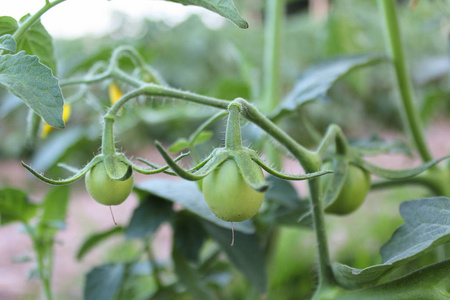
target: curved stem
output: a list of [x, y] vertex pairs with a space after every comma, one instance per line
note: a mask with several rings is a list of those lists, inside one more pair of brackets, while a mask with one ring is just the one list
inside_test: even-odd
[[421, 120], [413, 100], [413, 93], [410, 80], [406, 68], [403, 47], [397, 18], [396, 7], [396, 1], [392, 0], [381, 0], [379, 1], [383, 19], [386, 30], [389, 50], [394, 67], [395, 73], [397, 80], [401, 97], [401, 101], [402, 105], [400, 109], [403, 119], [405, 129], [415, 145], [421, 157], [424, 162], [431, 161], [433, 158], [427, 146], [425, 138], [423, 133]]
[[342, 132], [341, 128], [337, 124], [333, 124], [328, 127], [326, 134], [323, 139], [319, 145], [316, 151], [317, 155], [322, 159], [330, 145], [335, 144], [336, 146], [336, 153], [344, 155], [348, 152], [348, 144], [346, 139]]

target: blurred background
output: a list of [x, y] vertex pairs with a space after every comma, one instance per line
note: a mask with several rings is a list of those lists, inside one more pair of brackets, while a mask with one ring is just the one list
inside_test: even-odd
[[[97, 61], [107, 61], [113, 49], [120, 45], [133, 45], [150, 65], [155, 68], [170, 86], [228, 100], [241, 97], [257, 103], [261, 96], [261, 78], [264, 42], [265, 4], [262, 0], [235, 1], [236, 6], [251, 27], [243, 31], [223, 18], [201, 8], [187, 7], [165, 1], [69, 0], [46, 13], [41, 21], [53, 38], [58, 65], [56, 76], [60, 79], [83, 76]], [[33, 152], [25, 151], [25, 134], [28, 109], [20, 100], [0, 88], [0, 187], [9, 186], [27, 189], [33, 201], [40, 201], [49, 187], [29, 176], [19, 161], [25, 160], [38, 170], [53, 178], [64, 177], [66, 173], [55, 165], [60, 162], [82, 167], [100, 148], [101, 114], [109, 104], [108, 81], [91, 86], [84, 99], [73, 104], [71, 116], [64, 130], [53, 130], [45, 137], [40, 138]], [[372, 0], [306, 1], [287, 1], [283, 25], [281, 70], [283, 95], [287, 94], [304, 71], [322, 61], [339, 56], [361, 54], [383, 54], [385, 50], [384, 37], [376, 2]], [[400, 1], [399, 15], [408, 66], [414, 87], [416, 103], [426, 128], [431, 150], [436, 157], [447, 154], [450, 148], [449, 97], [449, 57], [450, 7], [446, 1], [421, 1], [413, 8], [410, 1]], [[337, 82], [329, 92], [329, 101], [318, 101], [304, 107], [304, 112], [320, 133], [332, 122], [341, 126], [351, 140], [365, 139], [369, 136], [402, 142], [408, 150], [407, 139], [402, 132], [396, 87], [391, 67], [387, 62], [356, 71]], [[112, 226], [109, 211], [90, 199], [81, 181], [73, 185], [72, 196], [66, 230], [59, 233], [56, 247], [55, 284], [57, 299], [80, 299], [85, 273], [95, 264], [123, 259], [137, 250], [133, 242], [114, 239], [96, 249], [80, 263], [74, 255], [87, 234]], [[346, 219], [331, 217], [328, 223], [333, 259], [360, 268], [380, 262], [379, 249], [401, 222], [397, 207], [402, 201], [428, 194], [421, 187], [372, 193], [361, 209]], [[168, 145], [181, 137], [186, 137], [211, 114], [211, 110], [170, 100], [155, 100], [141, 99], [135, 104], [126, 106], [117, 122], [118, 146], [129, 156], [140, 156], [162, 164], [152, 145], [155, 139]], [[307, 299], [314, 284], [315, 241], [312, 231], [300, 228], [284, 228], [280, 234], [270, 272], [268, 299]], [[0, 299], [36, 299], [39, 289], [37, 281], [27, 274], [32, 267], [31, 262], [17, 263], [21, 257], [30, 255], [30, 242], [15, 224], [0, 228]], [[302, 144], [313, 146], [313, 140], [295, 115], [279, 119], [279, 125]], [[2, 14], [17, 18], [39, 9], [44, 1], [16, 0], [2, 6]], [[375, 156], [372, 160], [380, 165], [396, 168], [408, 167], [417, 162], [406, 150], [390, 155]], [[229, 283], [223, 299], [243, 299], [248, 291], [248, 285], [236, 271]], [[168, 259], [170, 246], [170, 228], [164, 227], [158, 234], [155, 251], [161, 259]], [[125, 224], [138, 203], [134, 196], [115, 210], [119, 224]], [[215, 138], [202, 145], [199, 151], [204, 155], [222, 143], [224, 130], [222, 121], [213, 128]], [[257, 138], [249, 129], [244, 136], [246, 143], [258, 147]], [[78, 86], [63, 89], [66, 98], [77, 93]], [[298, 170], [296, 165], [287, 159], [284, 167], [288, 172]], [[298, 184], [299, 193], [305, 195], [305, 185]], [[132, 64], [124, 59], [124, 68]], [[125, 92], [129, 87], [118, 85]]]

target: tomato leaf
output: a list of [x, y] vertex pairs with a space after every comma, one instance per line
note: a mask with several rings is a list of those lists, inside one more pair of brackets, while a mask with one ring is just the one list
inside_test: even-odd
[[65, 222], [69, 200], [70, 199], [69, 194], [70, 189], [69, 186], [58, 186], [52, 188], [47, 194], [44, 200], [43, 207], [44, 210], [39, 222], [39, 225], [44, 234], [51, 237], [58, 231], [54, 228], [60, 229], [64, 229], [65, 225]]
[[[195, 182], [187, 181], [178, 181], [163, 179], [154, 179], [142, 182], [135, 185], [135, 190], [160, 197], [167, 200], [181, 205], [188, 210], [201, 217], [219, 226], [226, 228], [231, 228], [230, 223], [222, 220], [215, 216], [206, 203], [202, 193]], [[235, 223], [234, 228], [236, 231], [240, 231], [246, 233], [252, 233], [256, 230], [250, 220], [247, 221]]]
[[0, 36], [7, 34], [13, 35], [12, 34], [18, 29], [18, 25], [17, 22], [14, 18], [7, 16], [1, 16], [0, 19]]
[[163, 222], [170, 220], [173, 214], [172, 203], [163, 198], [153, 195], [145, 194], [139, 206], [135, 210], [128, 226], [127, 226], [125, 235], [127, 239], [144, 238], [150, 236], [156, 232], [156, 231]]
[[96, 233], [89, 236], [84, 240], [82, 244], [77, 253], [77, 260], [80, 260], [93, 248], [110, 237], [116, 234], [124, 232], [123, 231], [123, 227], [119, 226], [117, 226], [105, 231]]
[[176, 153], [186, 149], [190, 147], [190, 145], [186, 138], [179, 138], [168, 148], [169, 152], [174, 153]]
[[376, 283], [383, 275], [392, 270], [443, 244], [450, 242], [450, 199], [442, 197], [406, 201], [400, 205], [400, 212], [406, 223], [397, 229], [391, 238], [381, 249], [383, 263], [379, 265], [375, 265], [361, 270], [337, 263], [333, 265], [333, 271], [339, 284], [347, 288], [355, 288], [362, 287]]
[[4, 225], [12, 222], [19, 221], [27, 223], [30, 219], [36, 215], [37, 210], [38, 206], [29, 202], [26, 193], [18, 189], [10, 188], [4, 188], [0, 190], [0, 225]]
[[311, 101], [318, 100], [328, 100], [328, 93], [335, 82], [353, 70], [362, 67], [385, 61], [383, 57], [375, 55], [356, 55], [352, 56], [344, 56], [331, 59], [309, 68], [303, 74], [297, 81], [293, 89], [284, 99], [271, 115], [272, 118], [276, 118], [284, 114], [296, 111], [302, 105]]
[[181, 211], [176, 213], [173, 228], [174, 226], [174, 245], [177, 249], [185, 258], [194, 263], [198, 261], [200, 249], [207, 238], [207, 235], [200, 222], [198, 219], [198, 217], [187, 211]]
[[267, 279], [264, 256], [258, 242], [255, 234], [247, 234], [240, 232], [235, 232], [234, 247], [230, 246], [232, 237], [232, 233], [231, 230], [220, 227], [210, 222], [202, 220], [202, 222], [204, 227], [214, 240], [216, 240], [227, 255], [231, 263], [245, 275], [250, 282], [259, 292], [263, 293], [266, 291]]
[[207, 141], [213, 136], [213, 132], [212, 131], [204, 130], [199, 134], [193, 142], [194, 142], [194, 145], [198, 145], [203, 143]]
[[393, 281], [370, 288], [353, 291], [347, 291], [334, 298], [337, 300], [358, 300], [362, 299], [366, 300], [389, 299], [427, 299], [444, 300], [450, 298], [450, 271], [450, 259], [442, 262], [431, 265], [421, 269], [406, 276]]
[[84, 300], [109, 300], [113, 299], [114, 295], [118, 292], [123, 281], [126, 268], [125, 263], [119, 263], [117, 264], [107, 264], [99, 266], [94, 268], [87, 274], [86, 279], [84, 290]]
[[0, 56], [0, 85], [4, 87], [10, 92], [20, 98], [44, 120], [48, 125], [58, 128], [64, 128], [64, 122], [62, 118], [64, 100], [57, 80], [52, 74], [51, 70], [40, 62], [37, 56], [29, 56], [22, 51], [13, 55], [8, 54]]
[[356, 148], [358, 152], [364, 156], [373, 156], [383, 154], [401, 154], [412, 155], [411, 148], [404, 141], [398, 140], [388, 141], [384, 140], [377, 135], [372, 135], [368, 137], [360, 139], [353, 139], [349, 140], [349, 144], [354, 148]]
[[169, 0], [167, 1], [176, 2], [185, 5], [191, 5], [200, 6], [216, 13], [230, 20], [239, 27], [244, 29], [248, 28], [248, 23], [241, 17], [234, 4], [232, 0]]
[[5, 34], [7, 35], [0, 36], [0, 50], [4, 50], [12, 52], [15, 52], [17, 47], [16, 43], [14, 39], [10, 34]]

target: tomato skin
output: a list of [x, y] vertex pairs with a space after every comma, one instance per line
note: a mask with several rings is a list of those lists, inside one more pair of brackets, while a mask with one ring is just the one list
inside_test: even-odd
[[[228, 159], [209, 175], [203, 179], [203, 191], [206, 202], [216, 216], [225, 221], [238, 222], [246, 220], [254, 216], [258, 211], [261, 206], [264, 197], [264, 193], [257, 192], [247, 185], [239, 171], [238, 167], [233, 159]], [[262, 171], [258, 166], [262, 180], [264, 177]]]
[[[86, 174], [85, 179], [86, 188], [90, 196], [97, 202], [104, 205], [118, 205], [125, 201], [130, 194], [133, 186], [133, 174], [127, 179], [123, 181], [113, 180], [108, 176], [103, 162], [101, 162], [96, 165]], [[128, 167], [125, 163], [121, 163], [119, 167], [128, 168]]]
[[[347, 176], [343, 186], [336, 200], [329, 206], [325, 208], [325, 213], [340, 215], [347, 215], [357, 210], [363, 203], [371, 187], [371, 182], [370, 173], [366, 171], [358, 166], [349, 163]], [[331, 180], [332, 176], [324, 176], [321, 183], [324, 191]], [[324, 169], [332, 169], [332, 164], [325, 163]]]

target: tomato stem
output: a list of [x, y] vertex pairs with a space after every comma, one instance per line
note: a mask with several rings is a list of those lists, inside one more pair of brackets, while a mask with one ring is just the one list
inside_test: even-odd
[[242, 148], [241, 132], [240, 123], [240, 109], [238, 105], [234, 105], [235, 102], [232, 102], [229, 107], [229, 111], [226, 128], [225, 147], [233, 150], [237, 150]]

